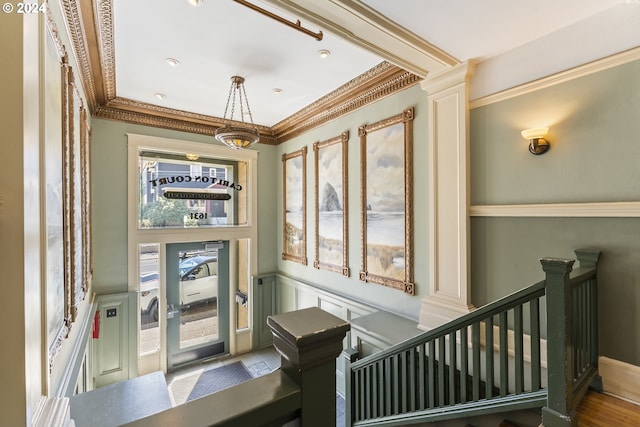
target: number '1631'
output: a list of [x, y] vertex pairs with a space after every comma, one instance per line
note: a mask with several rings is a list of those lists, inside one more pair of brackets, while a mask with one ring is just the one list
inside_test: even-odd
[[197, 220], [202, 219], [207, 219], [208, 215], [207, 213], [201, 212], [194, 212], [190, 213], [190, 219], [193, 219]]

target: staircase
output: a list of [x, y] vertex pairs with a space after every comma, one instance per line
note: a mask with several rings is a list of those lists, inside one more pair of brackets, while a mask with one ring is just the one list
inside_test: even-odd
[[[574, 260], [544, 258], [540, 261], [547, 277], [543, 281], [478, 309], [449, 323], [360, 360], [355, 349], [345, 350], [345, 417], [347, 426], [395, 426], [436, 422], [482, 415], [541, 408], [543, 425], [549, 427], [574, 425], [576, 408], [589, 385], [601, 389], [600, 378], [597, 374], [597, 262], [600, 252], [591, 250], [576, 250], [580, 268], [573, 270]], [[545, 343], [549, 351], [542, 352]]]

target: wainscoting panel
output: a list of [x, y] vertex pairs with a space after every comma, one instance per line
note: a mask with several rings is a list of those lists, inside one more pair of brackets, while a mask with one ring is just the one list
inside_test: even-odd
[[130, 378], [130, 341], [132, 335], [130, 329], [130, 305], [136, 306], [131, 301], [135, 301], [135, 293], [122, 293], [110, 295], [102, 295], [98, 297], [99, 325], [99, 338], [93, 340], [94, 350], [95, 384], [97, 388]]

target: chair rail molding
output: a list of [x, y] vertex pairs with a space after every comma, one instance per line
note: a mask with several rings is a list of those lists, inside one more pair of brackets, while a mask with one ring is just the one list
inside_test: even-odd
[[475, 205], [471, 206], [469, 212], [471, 217], [604, 217], [640, 217], [640, 202], [634, 201], [630, 202], [607, 202], [585, 203], [564, 203], [542, 204], [521, 204], [499, 205]]
[[429, 149], [430, 169], [430, 252], [431, 273], [429, 295], [423, 299], [419, 317], [419, 329], [430, 330], [471, 311], [473, 307], [470, 301], [469, 258], [469, 152], [469, 86], [475, 67], [475, 63], [467, 62], [431, 76], [422, 82], [421, 86], [428, 94]]

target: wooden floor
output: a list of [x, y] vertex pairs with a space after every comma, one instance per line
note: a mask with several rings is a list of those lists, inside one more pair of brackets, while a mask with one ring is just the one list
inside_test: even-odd
[[611, 396], [599, 393], [593, 391], [589, 391], [582, 401], [578, 410], [578, 427], [640, 427], [640, 406], [628, 402]]

